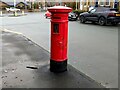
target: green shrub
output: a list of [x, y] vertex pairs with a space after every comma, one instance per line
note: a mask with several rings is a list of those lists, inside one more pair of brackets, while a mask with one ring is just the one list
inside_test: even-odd
[[71, 7], [74, 11], [76, 8], [76, 3], [74, 2], [67, 2], [66, 5], [67, 7]]
[[74, 10], [72, 11], [78, 15], [78, 16], [82, 13], [86, 11], [80, 10]]

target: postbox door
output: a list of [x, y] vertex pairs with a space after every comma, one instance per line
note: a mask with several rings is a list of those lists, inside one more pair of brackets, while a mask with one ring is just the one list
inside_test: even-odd
[[51, 32], [51, 58], [54, 60], [58, 60], [58, 61], [67, 59], [67, 54], [66, 56], [67, 50], [67, 31], [66, 24], [62, 23], [52, 23], [52, 25], [51, 29], [52, 27]]

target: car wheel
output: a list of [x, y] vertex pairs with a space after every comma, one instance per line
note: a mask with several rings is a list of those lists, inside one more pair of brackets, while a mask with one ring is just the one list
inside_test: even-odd
[[114, 22], [111, 24], [114, 26], [118, 25], [118, 23]]
[[84, 16], [80, 16], [79, 20], [80, 18], [80, 23], [85, 23], [85, 21], [86, 21]]
[[99, 25], [103, 26], [104, 25], [106, 24], [106, 19], [104, 17], [100, 17], [99, 20]]

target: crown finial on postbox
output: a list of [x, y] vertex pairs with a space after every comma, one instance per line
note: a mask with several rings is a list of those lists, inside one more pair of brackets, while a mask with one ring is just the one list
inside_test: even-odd
[[72, 11], [72, 8], [63, 6], [55, 6], [48, 8], [48, 11], [52, 13], [59, 12], [61, 12], [68, 13]]

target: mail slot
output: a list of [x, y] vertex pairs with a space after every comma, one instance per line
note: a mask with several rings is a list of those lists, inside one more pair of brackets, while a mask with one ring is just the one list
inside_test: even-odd
[[54, 30], [53, 28], [53, 33], [58, 34], [59, 32], [59, 24], [53, 24]]

